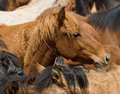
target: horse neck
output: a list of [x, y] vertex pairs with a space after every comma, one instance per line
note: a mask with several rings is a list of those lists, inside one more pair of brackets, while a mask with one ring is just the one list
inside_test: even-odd
[[[43, 42], [42, 46], [43, 44], [43, 47], [39, 49], [39, 52], [35, 54], [32, 60], [32, 62], [36, 62], [35, 61], [42, 65], [43, 66], [47, 67], [48, 66], [53, 64], [55, 60], [55, 56], [56, 57], [54, 52], [52, 52]], [[52, 48], [52, 47], [51, 46], [51, 48]]]
[[53, 54], [47, 46], [46, 46], [44, 42], [42, 43], [41, 43], [40, 47], [36, 53], [35, 53], [33, 57], [30, 57], [33, 59], [30, 59], [28, 58], [27, 62], [31, 62], [25, 66], [24, 65], [24, 70], [26, 74], [29, 74], [33, 72], [38, 72], [39, 70], [38, 71], [34, 63], [35, 62], [37, 62], [43, 66], [47, 67], [48, 66], [53, 64], [55, 60], [56, 55], [55, 57], [54, 52]]

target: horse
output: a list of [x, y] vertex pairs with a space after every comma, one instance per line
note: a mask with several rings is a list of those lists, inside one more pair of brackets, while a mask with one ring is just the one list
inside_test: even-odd
[[[87, 75], [88, 83], [89, 83], [88, 86], [89, 87], [88, 90], [89, 94], [109, 94], [107, 93], [112, 94], [119, 94], [120, 90], [119, 91], [120, 83], [120, 78], [119, 80], [120, 76], [119, 78], [120, 72], [120, 67], [119, 65], [115, 66], [117, 68], [115, 68], [110, 71], [104, 71], [100, 72], [92, 71], [93, 70], [87, 71], [86, 69], [84, 70], [80, 68], [82, 68], [81, 65], [73, 65], [69, 66], [66, 67], [69, 67], [72, 71], [72, 69], [76, 69], [78, 73], [79, 70], [82, 70]], [[29, 92], [34, 92], [32, 93], [27, 93], [30, 94], [35, 94], [33, 93], [37, 94], [37, 91], [33, 89], [34, 85], [33, 87], [29, 87], [28, 91]], [[55, 87], [55, 91], [58, 92], [59, 92], [59, 89], [56, 89]], [[46, 73], [46, 71], [43, 75], [42, 77], [41, 75], [42, 78], [46, 76], [44, 76]], [[43, 88], [43, 90], [47, 91], [47, 89]], [[42, 87], [40, 84], [41, 87], [38, 86], [38, 88], [42, 88]], [[53, 94], [52, 89], [51, 90], [52, 94]], [[39, 82], [37, 79], [36, 82]], [[30, 88], [31, 91], [29, 91]], [[61, 92], [62, 90], [60, 88]], [[60, 77], [62, 78], [61, 75]], [[47, 77], [46, 78], [48, 81]], [[42, 85], [42, 80], [41, 83]], [[49, 90], [48, 92], [50, 92]], [[41, 65], [40, 66], [41, 68]], [[43, 69], [43, 66], [42, 67]], [[41, 72], [41, 69], [40, 70]]]
[[[29, 5], [22, 6], [17, 8], [16, 10], [7, 12], [5, 11], [0, 11], [1, 16], [0, 19], [0, 24], [3, 25], [1, 24], [10, 25], [15, 25], [22, 24], [28, 22], [33, 21], [45, 10], [52, 7], [59, 6], [67, 6], [68, 3], [62, 2], [65, 1], [66, 0], [60, 0], [61, 2], [56, 2], [56, 0], [17, 0], [15, 1], [19, 3], [17, 4], [21, 3], [21, 5], [23, 1], [31, 1], [27, 4]], [[5, 1], [7, 2], [7, 0], [6, 0], [2, 0], [2, 2], [6, 2]], [[13, 3], [10, 1], [14, 1], [13, 0], [8, 0], [9, 1], [11, 2], [9, 3]]]
[[0, 0], [0, 10], [3, 11], [12, 11], [16, 9], [16, 8], [27, 4], [31, 1], [29, 0]]
[[[43, 65], [43, 66], [47, 66], [52, 65], [55, 60], [55, 58], [61, 55], [62, 56], [66, 58], [70, 59], [74, 61], [81, 61], [81, 58], [84, 62], [85, 61], [89, 60], [94, 62], [91, 63], [96, 63], [101, 65], [101, 67], [107, 65], [109, 61], [110, 57], [109, 54], [96, 38], [95, 32], [93, 28], [88, 24], [83, 22], [84, 21], [78, 22], [78, 21], [76, 17], [75, 18], [74, 13], [66, 12], [64, 7], [54, 7], [56, 8], [51, 8], [47, 10], [40, 15], [36, 21], [17, 26], [0, 26], [0, 32], [3, 40], [7, 46], [8, 47], [8, 51], [14, 54], [19, 57], [20, 60], [24, 62], [24, 68], [28, 67], [29, 63], [32, 62], [36, 61]], [[46, 46], [46, 43], [52, 48], [54, 52], [51, 53], [51, 52], [48, 46]], [[88, 29], [85, 28], [87, 27]], [[93, 32], [95, 33], [90, 33]]]
[[88, 87], [88, 82], [86, 74], [81, 70], [80, 69], [78, 70], [74, 68], [72, 69], [68, 68], [70, 67], [64, 66], [50, 66], [46, 68], [41, 72], [39, 74], [35, 81], [26, 89], [26, 94], [47, 94], [49, 91], [49, 94], [76, 94], [76, 93], [83, 94], [89, 94]]
[[[66, 11], [73, 11], [82, 15], [86, 15], [91, 12], [89, 10], [93, 7], [91, 7], [93, 3], [93, 1], [92, 0], [86, 1], [88, 0], [75, 0], [77, 1], [73, 0], [47, 0], [49, 1], [45, 0], [47, 1], [41, 0], [27, 0], [30, 1], [27, 5], [23, 6], [17, 8], [16, 10], [7, 12], [1, 11], [0, 12], [1, 15], [0, 20], [0, 25], [4, 24], [7, 25], [15, 25], [22, 24], [28, 22], [33, 21], [44, 11], [49, 8], [57, 6], [64, 6], [66, 7]], [[7, 0], [9, 1], [11, 0]]]
[[7, 90], [8, 84], [9, 84], [13, 81], [22, 81], [22, 79], [24, 79], [26, 77], [23, 70], [22, 71], [22, 66], [18, 58], [14, 55], [8, 52], [2, 51], [0, 51], [0, 94], [5, 94], [6, 88]]

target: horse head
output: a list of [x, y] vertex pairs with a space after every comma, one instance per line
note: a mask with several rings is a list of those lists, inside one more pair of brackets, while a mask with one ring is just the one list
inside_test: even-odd
[[[75, 13], [66, 12], [64, 7], [54, 7], [56, 8], [51, 8], [42, 13], [38, 18], [38, 24], [30, 38], [26, 54], [24, 59], [25, 65], [30, 65], [27, 63], [31, 62], [31, 59], [35, 53], [40, 52], [34, 56], [39, 56], [38, 60], [39, 59], [45, 55], [44, 53], [48, 50], [51, 50], [48, 48], [52, 48], [53, 51], [58, 55], [60, 55], [67, 59], [70, 59], [74, 61], [81, 62], [81, 59], [83, 64], [86, 62], [89, 63], [93, 63], [98, 67], [102, 67], [108, 64], [110, 57], [109, 53], [105, 50], [104, 46], [99, 42], [99, 39], [96, 32], [90, 25], [85, 22], [81, 21], [78, 21], [78, 20], [74, 14]], [[47, 54], [50, 59], [53, 59], [49, 57], [51, 56], [50, 55], [49, 53]], [[49, 47], [45, 45], [45, 44], [49, 45]], [[48, 62], [53, 62], [54, 60], [50, 61]], [[44, 62], [46, 60], [45, 58]], [[42, 60], [41, 58], [41, 60], [40, 63]], [[38, 50], [39, 48], [39, 52]], [[34, 61], [36, 61], [35, 59]]]
[[25, 75], [22, 69], [22, 66], [20, 62], [17, 57], [10, 53], [4, 51], [0, 51], [0, 91], [1, 93], [0, 94], [4, 94], [5, 91], [8, 86], [9, 83], [13, 81], [22, 81], [25, 77]]
[[[84, 60], [93, 61], [97, 67], [101, 67], [108, 64], [110, 57], [109, 53], [105, 50], [104, 46], [100, 43], [97, 35], [96, 34], [95, 30], [88, 24], [84, 22], [80, 21], [78, 23], [78, 20], [70, 13], [64, 11], [64, 8], [63, 8], [59, 11], [58, 16], [56, 20], [58, 24], [55, 33], [55, 42], [54, 40], [55, 45], [55, 49], [57, 53], [68, 59], [72, 59], [73, 61], [77, 61], [81, 60], [86, 61]], [[59, 27], [59, 31], [58, 29]]]

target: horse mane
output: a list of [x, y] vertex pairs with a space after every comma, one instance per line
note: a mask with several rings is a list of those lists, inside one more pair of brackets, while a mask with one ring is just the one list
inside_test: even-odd
[[53, 82], [52, 81], [52, 77], [51, 72], [52, 74], [52, 68], [54, 67], [50, 66], [48, 67], [40, 73], [40, 74], [37, 78], [34, 83], [35, 85], [36, 90], [41, 92], [44, 88], [46, 88], [52, 84]]
[[[38, 24], [35, 29], [30, 38], [29, 41], [27, 49], [26, 55], [24, 59], [24, 64], [27, 65], [30, 61], [30, 60], [35, 53], [36, 53], [38, 49], [40, 50], [39, 51], [39, 52], [43, 52], [41, 51], [44, 49], [39, 49], [40, 48], [39, 46], [42, 46], [40, 47], [42, 48], [43, 41], [42, 39], [44, 39], [46, 42], [47, 40], [47, 43], [53, 42], [53, 41], [55, 37], [55, 33], [61, 28], [59, 28], [57, 19], [60, 9], [64, 7], [56, 7], [54, 8], [50, 8], [45, 11], [37, 18], [38, 22]], [[64, 25], [65, 26], [67, 30], [66, 30], [68, 37], [70, 37], [72, 32], [74, 32], [75, 28], [80, 26], [78, 26], [79, 23], [75, 16], [71, 13], [67, 12], [65, 12], [65, 16]]]
[[83, 93], [87, 91], [86, 90], [88, 87], [88, 83], [89, 85], [87, 77], [85, 73], [85, 71], [84, 73], [81, 69], [73, 68], [73, 72], [75, 73], [76, 77], [77, 80], [83, 94], [85, 94]]
[[87, 4], [86, 0], [75, 0], [76, 6], [76, 13], [81, 14], [79, 15], [85, 16], [89, 14], [90, 13], [90, 9], [88, 3]]
[[[8, 69], [8, 67], [4, 65], [6, 68], [7, 69], [4, 69], [8, 71], [1, 70], [3, 69], [1, 67], [0, 72], [0, 94], [5, 94], [5, 91], [8, 86], [8, 84], [14, 80], [16, 79], [13, 79], [9, 78], [9, 75], [13, 75], [11, 74], [14, 73], [9, 70]], [[0, 65], [4, 66], [1, 64], [1, 62], [6, 62], [8, 66], [11, 61], [12, 61], [13, 64], [17, 67], [21, 67], [22, 69], [22, 65], [19, 60], [16, 56], [8, 52], [2, 51], [0, 51], [0, 64]]]
[[92, 25], [92, 26], [97, 27], [105, 31], [106, 27], [107, 27], [112, 30], [115, 31], [119, 29], [120, 27], [120, 22], [119, 24], [120, 20], [120, 17], [119, 19], [120, 13], [120, 5], [116, 6], [116, 7], [109, 10], [97, 13], [92, 14], [88, 17], [87, 22]]
[[0, 60], [4, 59], [9, 60], [11, 60], [16, 67], [21, 67], [21, 69], [23, 65], [21, 63], [17, 56], [14, 55], [8, 52], [4, 51], [0, 51]]
[[8, 0], [0, 0], [0, 10], [7, 11]]
[[67, 82], [67, 85], [70, 89], [71, 84], [74, 88], [76, 87], [75, 84], [75, 80], [78, 81], [78, 85], [81, 89], [83, 93], [84, 94], [84, 89], [88, 87], [88, 82], [86, 74], [81, 70], [79, 69], [70, 69], [69, 67], [63, 66], [58, 66], [52, 67], [54, 66], [50, 66], [48, 67], [44, 70], [43, 70], [35, 81], [34, 83], [35, 87], [36, 90], [40, 92], [42, 92], [42, 90], [48, 87], [54, 83], [52, 79], [52, 70], [53, 68], [61, 72], [64, 76]]

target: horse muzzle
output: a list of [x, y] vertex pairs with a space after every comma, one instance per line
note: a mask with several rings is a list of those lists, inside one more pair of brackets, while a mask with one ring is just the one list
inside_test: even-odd
[[102, 63], [100, 60], [95, 60], [94, 64], [96, 68], [99, 68], [104, 67], [109, 64], [110, 56], [108, 54], [104, 59]]

